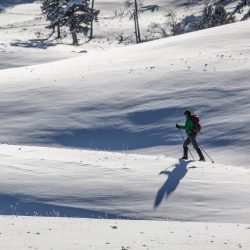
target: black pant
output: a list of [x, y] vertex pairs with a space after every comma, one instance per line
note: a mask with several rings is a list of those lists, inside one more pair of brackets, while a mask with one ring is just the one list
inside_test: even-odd
[[189, 147], [187, 146], [191, 143], [196, 151], [200, 148], [199, 147], [196, 141], [196, 135], [198, 134], [192, 133], [190, 134], [189, 134], [187, 138], [184, 142], [183, 146], [184, 148]]

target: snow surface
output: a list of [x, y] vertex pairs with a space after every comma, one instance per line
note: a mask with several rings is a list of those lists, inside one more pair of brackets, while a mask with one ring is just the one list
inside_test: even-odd
[[[0, 249], [151, 249], [250, 249], [250, 209], [250, 170], [249, 166], [250, 132], [249, 127], [250, 117], [249, 56], [249, 21], [127, 47], [107, 50], [108, 47], [120, 47], [125, 45], [117, 43], [117, 35], [123, 34], [129, 41], [132, 22], [125, 18], [112, 20], [113, 10], [124, 4], [116, 1], [97, 2], [105, 11], [100, 22], [96, 27], [97, 39], [90, 43], [75, 47], [64, 44], [47, 43], [42, 40], [46, 34], [41, 31], [45, 23], [39, 16], [40, 2], [13, 5], [14, 1], [5, 1], [4, 10], [0, 15], [0, 118], [0, 141], [4, 143], [0, 147], [0, 214], [6, 216], [0, 216]], [[204, 133], [197, 139], [217, 163], [175, 160], [182, 154], [182, 139], [174, 124], [184, 122], [183, 111], [188, 107], [200, 115]], [[157, 13], [146, 14], [140, 18], [143, 30], [153, 20], [164, 21], [165, 9], [176, 7], [179, 18], [184, 12], [198, 12], [201, 6], [185, 8], [182, 1], [159, 1], [163, 8]], [[108, 39], [100, 36], [102, 29], [110, 31]], [[66, 216], [83, 218], [61, 218]]]
[[68, 216], [73, 217], [143, 219], [191, 221], [200, 221], [236, 223], [250, 223], [250, 203], [249, 198], [250, 169], [212, 164], [178, 160], [161, 156], [151, 156], [92, 151], [77, 150], [40, 147], [30, 147], [2, 145], [0, 149], [1, 154], [0, 199], [0, 208], [1, 214], [14, 215]]
[[213, 158], [217, 162], [249, 167], [250, 132], [248, 125], [250, 121], [249, 54], [249, 21], [230, 25], [170, 38], [102, 52], [90, 53], [74, 58], [46, 64], [15, 69], [0, 70], [1, 91], [0, 96], [0, 108], [2, 121], [0, 125], [0, 138], [3, 143], [14, 144], [62, 145], [61, 146], [121, 151], [128, 150], [145, 154], [157, 154], [161, 153], [178, 158], [182, 153], [182, 140], [175, 126], [176, 122], [182, 123], [184, 119], [182, 112], [188, 107], [200, 115], [204, 133], [197, 139]]
[[[125, 2], [115, 0], [96, 1], [96, 9], [100, 9], [99, 22], [94, 24], [94, 39], [86, 44], [87, 38], [80, 35], [79, 36], [81, 46], [75, 47], [69, 45], [73, 42], [70, 35], [62, 40], [55, 41], [55, 37], [46, 40], [52, 30], [44, 29], [48, 24], [45, 19], [41, 16], [41, 1], [25, 0], [0, 0], [0, 12], [1, 10], [1, 4], [4, 11], [0, 13], [0, 54], [1, 58], [0, 65], [0, 69], [15, 67], [25, 66], [54, 61], [77, 56], [81, 53], [88, 51], [101, 51], [134, 43], [134, 23], [129, 14], [124, 16], [119, 16], [115, 17], [117, 13], [123, 13], [125, 6]], [[148, 27], [152, 22], [163, 23], [167, 20], [166, 15], [170, 10], [175, 11], [179, 19], [184, 15], [198, 13], [203, 5], [197, 4], [191, 6], [183, 4], [187, 1], [183, 0], [175, 1], [158, 0], [153, 3], [160, 6], [159, 10], [154, 12], [145, 12], [140, 15], [140, 27], [143, 40], [152, 40], [153, 38], [148, 31]], [[144, 6], [152, 4], [152, 1], [143, 1]], [[64, 31], [62, 28], [62, 36], [64, 36]]]
[[34, 217], [30, 218], [24, 217], [2, 217], [0, 227], [0, 248], [9, 250], [36, 249], [42, 249], [67, 250], [71, 249], [78, 250], [87, 249], [128, 250], [132, 249], [141, 250], [161, 250], [159, 249], [184, 250], [200, 249], [209, 250], [222, 250], [249, 249], [250, 243], [250, 226], [246, 224], [232, 224], [180, 222], [129, 221], [109, 220], [71, 219], [65, 218], [42, 218]]
[[0, 13], [0, 69], [12, 68], [43, 63], [49, 62], [72, 57], [79, 55], [79, 52], [85, 50], [82, 48], [78, 48], [63, 44], [58, 44], [54, 41], [49, 41], [43, 40], [49, 35], [44, 32], [46, 23], [41, 17], [41, 3], [39, 2], [30, 3], [31, 1], [26, 1], [29, 3], [13, 5], [17, 2], [11, 1], [6, 3], [7, 6], [11, 5], [11, 7], [7, 8], [4, 12]]
[[[29, 249], [56, 249], [60, 250], [77, 249], [164, 249], [169, 248], [173, 250], [185, 249], [250, 249], [250, 226], [249, 197], [250, 169], [214, 164], [184, 161], [180, 161], [162, 156], [151, 156], [57, 148], [1, 145], [0, 206], [0, 213], [7, 216], [0, 216], [0, 249], [16, 250]], [[77, 219], [71, 217], [83, 217], [92, 219]]]
[[[250, 249], [250, 222], [249, 197], [250, 169], [213, 164], [188, 161], [180, 161], [162, 156], [151, 156], [57, 148], [1, 145], [0, 206], [0, 213], [7, 216], [1, 216], [0, 235], [0, 249], [98, 249], [164, 249], [169, 248], [175, 250], [184, 249]], [[86, 219], [77, 219], [71, 217], [83, 217]]]

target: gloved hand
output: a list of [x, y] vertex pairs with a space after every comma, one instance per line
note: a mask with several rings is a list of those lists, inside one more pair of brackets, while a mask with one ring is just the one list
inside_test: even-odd
[[180, 128], [180, 125], [176, 124], [176, 128]]

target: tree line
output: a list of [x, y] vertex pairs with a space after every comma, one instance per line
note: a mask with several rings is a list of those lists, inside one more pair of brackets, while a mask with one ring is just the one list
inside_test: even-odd
[[[91, 39], [93, 38], [94, 22], [97, 22], [100, 11], [95, 9], [95, 0], [42, 0], [42, 13], [43, 15], [49, 23], [46, 28], [51, 29], [50, 37], [54, 35], [59, 39], [61, 38], [61, 29], [64, 28], [68, 34], [72, 36], [73, 45], [78, 45], [78, 34], [83, 34]], [[156, 23], [152, 23], [151, 28], [154, 32], [161, 32], [164, 36], [175, 35], [188, 32], [218, 26], [236, 21], [234, 15], [243, 11], [245, 7], [250, 6], [250, 0], [240, 0], [233, 12], [228, 13], [225, 8], [225, 0], [219, 0], [212, 4], [206, 4], [201, 16], [189, 16], [185, 17], [178, 23], [173, 12], [166, 16], [169, 19], [164, 26]], [[138, 0], [126, 0], [126, 4], [132, 9], [132, 14], [134, 22], [134, 29], [135, 39], [137, 43], [141, 43], [141, 35], [139, 23], [139, 12], [158, 10], [159, 6], [155, 5], [142, 6], [142, 4], [138, 4]], [[250, 10], [243, 15], [242, 21], [250, 18]]]
[[[225, 6], [233, 1], [218, 0], [210, 4], [208, 0], [203, 1], [205, 5], [200, 15], [192, 15], [186, 16], [179, 20], [177, 20], [175, 12], [171, 11], [166, 16], [166, 20], [163, 24], [153, 22], [148, 28], [148, 32], [149, 32], [156, 37], [165, 37], [177, 35], [181, 34], [200, 30], [214, 27], [232, 23], [238, 21], [238, 20], [242, 21], [247, 20], [250, 16], [250, 0], [239, 0], [236, 6], [233, 10], [229, 12]], [[237, 14], [239, 16], [237, 19]]]
[[[89, 34], [89, 39], [92, 39], [93, 37], [94, 22], [97, 22], [100, 11], [94, 8], [95, 0], [77, 0], [42, 0], [42, 14], [46, 19], [49, 23], [49, 25], [45, 27], [52, 30], [50, 37], [56, 34], [58, 40], [61, 38], [61, 29], [62, 27], [66, 28], [67, 32], [72, 35], [72, 40], [74, 45], [78, 45], [78, 34], [83, 34], [87, 37]], [[131, 4], [135, 7], [134, 8], [133, 14], [135, 26], [135, 32], [136, 42], [141, 42], [140, 31], [138, 17], [138, 5], [137, 0], [132, 0], [135, 1]]]

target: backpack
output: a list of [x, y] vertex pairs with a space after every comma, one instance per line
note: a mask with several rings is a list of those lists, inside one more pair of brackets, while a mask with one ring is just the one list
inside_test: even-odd
[[193, 132], [198, 133], [202, 132], [201, 131], [200, 119], [198, 115], [191, 115], [191, 118], [193, 122]]

